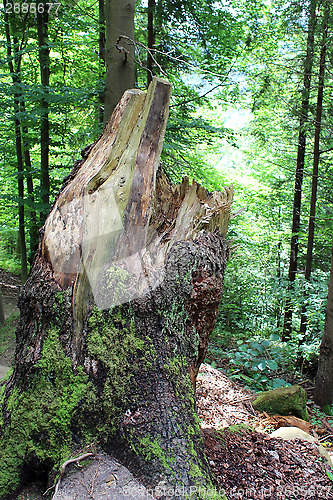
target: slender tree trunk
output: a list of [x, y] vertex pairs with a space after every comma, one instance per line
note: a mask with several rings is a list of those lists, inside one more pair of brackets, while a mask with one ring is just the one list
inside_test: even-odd
[[20, 250], [21, 258], [21, 274], [22, 282], [24, 283], [27, 277], [28, 272], [27, 269], [27, 256], [25, 232], [25, 220], [24, 197], [24, 169], [22, 151], [22, 145], [20, 123], [18, 118], [19, 112], [19, 101], [17, 97], [14, 97], [15, 129], [15, 143], [18, 174], [17, 172], [18, 186], [18, 203], [19, 225]]
[[148, 37], [147, 44], [148, 48], [147, 59], [147, 87], [151, 83], [153, 75], [153, 60], [152, 53], [148, 51], [154, 49], [155, 43], [154, 17], [156, 6], [156, 0], [148, 0], [148, 9], [147, 16], [148, 20], [147, 27]]
[[320, 348], [319, 365], [315, 383], [315, 387], [313, 395], [314, 401], [327, 411], [333, 403], [333, 247], [332, 250], [332, 256], [327, 300], [325, 322], [324, 330]]
[[0, 287], [0, 325], [4, 325], [5, 321], [4, 308], [3, 299], [1, 289]]
[[106, 36], [106, 50], [105, 54], [106, 60], [105, 110], [104, 111], [104, 124], [108, 121], [112, 113], [120, 99], [124, 91], [134, 87], [135, 80], [134, 67], [134, 45], [132, 41], [134, 38], [134, 24], [135, 0], [105, 0]]
[[24, 169], [22, 151], [22, 144], [20, 122], [17, 117], [19, 113], [19, 101], [16, 97], [14, 100], [15, 124], [15, 138], [16, 152], [18, 172], [18, 192], [19, 204], [18, 208], [19, 216], [19, 231], [20, 241], [21, 263], [21, 276], [23, 284], [26, 280], [28, 272], [27, 265], [27, 256], [25, 232], [25, 221], [24, 198]]
[[136, 464], [140, 473], [152, 487], [162, 482], [176, 492], [167, 498], [177, 500], [176, 486], [180, 484], [188, 494], [192, 486], [198, 488], [191, 498], [200, 500], [199, 488], [212, 487], [212, 474], [204, 452], [194, 395], [196, 377], [217, 317], [228, 250], [225, 239], [232, 202], [232, 188], [212, 193], [185, 177], [180, 185], [172, 185], [158, 167], [166, 126], [171, 85], [163, 80], [154, 78], [146, 94], [137, 90], [127, 91], [116, 108], [100, 139], [86, 151], [83, 159], [64, 182], [47, 219], [32, 271], [20, 297], [21, 319], [17, 332], [17, 345], [13, 375], [7, 384], [1, 401], [3, 420], [0, 441], [0, 498], [17, 486], [22, 475], [61, 465], [72, 448], [95, 442], [127, 463]]
[[[15, 118], [14, 122], [15, 132], [15, 145], [17, 162], [18, 198], [19, 230], [21, 263], [21, 276], [23, 284], [26, 281], [28, 272], [25, 230], [24, 189], [24, 169], [22, 151], [21, 124], [19, 119], [20, 103], [20, 95], [18, 91], [14, 89], [14, 114]], [[7, 47], [7, 53], [9, 68], [13, 83], [14, 88], [18, 88], [20, 84], [20, 71], [21, 57], [14, 48], [14, 55], [12, 52], [12, 44], [11, 40], [8, 14], [6, 12], [6, 8], [7, 2], [4, 0], [5, 16], [5, 28]], [[19, 44], [17, 38], [14, 38], [14, 46]], [[13, 60], [16, 62], [16, 67], [14, 67]]]
[[[105, 79], [105, 4], [104, 0], [99, 0], [99, 72], [100, 80]], [[99, 125], [103, 128], [104, 118], [105, 94], [104, 89], [99, 92]]]
[[[32, 173], [32, 169], [28, 139], [28, 129], [26, 125], [22, 126], [21, 119], [20, 120], [24, 162], [25, 166], [25, 174], [27, 186], [27, 191], [29, 199], [29, 217], [30, 221], [29, 225], [30, 245], [30, 264], [33, 255], [37, 249], [38, 241], [38, 231], [36, 210], [34, 208], [35, 203], [34, 196], [34, 191]], [[19, 108], [21, 115], [25, 113], [25, 101], [24, 96], [20, 91], [19, 98], [20, 103]], [[19, 44], [17, 39], [14, 39], [14, 52], [18, 61], [21, 57], [19, 53]], [[22, 84], [19, 72], [16, 77], [18, 83]]]
[[[30, 219], [29, 227], [30, 241], [30, 254], [34, 254], [37, 248], [38, 240], [38, 232], [36, 211], [34, 208], [34, 191], [32, 173], [32, 168], [28, 140], [27, 141], [28, 133], [28, 128], [24, 124], [22, 127], [22, 119], [19, 117], [23, 149], [23, 155], [25, 167], [25, 174], [27, 185], [27, 189], [30, 205], [29, 209]], [[20, 73], [20, 68], [22, 55], [20, 52], [20, 46], [18, 38], [14, 36], [13, 43], [13, 49], [15, 56], [15, 60], [17, 63], [16, 69], [10, 61], [9, 67], [13, 82], [20, 87], [22, 83]], [[25, 113], [25, 100], [22, 91], [16, 91], [16, 96], [19, 102], [19, 110], [21, 115]], [[10, 38], [9, 25], [7, 25], [7, 40], [10, 44]], [[25, 33], [23, 31], [23, 41], [25, 37]]]
[[[23, 151], [25, 167], [25, 172], [27, 187], [27, 191], [29, 199], [29, 206], [30, 221], [29, 225], [30, 245], [30, 255], [29, 260], [31, 264], [33, 257], [37, 249], [38, 245], [38, 233], [37, 214], [35, 208], [35, 201], [33, 180], [32, 171], [32, 167], [29, 147], [28, 138], [28, 130], [26, 126], [22, 126], [22, 135]], [[23, 100], [21, 108], [22, 112], [25, 109]]]
[[[325, 66], [328, 28], [327, 24], [329, 17], [329, 4], [326, 3], [323, 22], [323, 35], [319, 69], [318, 93], [317, 100], [315, 126], [315, 132], [313, 162], [312, 185], [308, 230], [307, 253], [306, 257], [305, 280], [309, 281], [311, 274], [313, 255], [313, 250], [315, 226], [316, 204], [318, 180], [318, 172], [320, 153], [320, 140], [323, 100], [324, 88]], [[300, 331], [303, 335], [306, 333], [307, 317], [305, 303], [302, 308]]]
[[[306, 141], [306, 133], [304, 127], [308, 120], [308, 116], [310, 92], [314, 45], [314, 37], [316, 22], [316, 12], [317, 0], [311, 0], [310, 6], [308, 26], [307, 47], [306, 56], [304, 64], [304, 73], [302, 97], [302, 102], [300, 112], [300, 116], [298, 144], [293, 208], [292, 232], [288, 278], [289, 282], [288, 289], [289, 294], [293, 289], [293, 285], [296, 277], [298, 258], [298, 243], [300, 224], [301, 207], [302, 187], [304, 168]], [[292, 324], [292, 301], [288, 293], [286, 298], [282, 338], [283, 341], [289, 340], [291, 336]]]
[[44, 1], [45, 7], [44, 12], [37, 12], [37, 25], [39, 52], [39, 57], [40, 73], [42, 89], [43, 94], [41, 100], [41, 118], [40, 122], [41, 142], [41, 198], [44, 207], [40, 215], [41, 222], [44, 222], [49, 208], [50, 181], [49, 176], [49, 147], [50, 143], [49, 124], [49, 89], [50, 67], [49, 55], [48, 34], [48, 22], [49, 18], [48, 13], [48, 7]]

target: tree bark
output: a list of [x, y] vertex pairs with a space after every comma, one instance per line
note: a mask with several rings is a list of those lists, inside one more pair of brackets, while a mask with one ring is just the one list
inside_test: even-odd
[[[99, 75], [101, 80], [105, 78], [105, 44], [106, 40], [105, 39], [105, 4], [104, 0], [99, 0]], [[99, 125], [103, 128], [104, 118], [105, 94], [104, 89], [99, 92]]]
[[45, 8], [43, 12], [37, 11], [37, 21], [38, 43], [40, 73], [42, 89], [43, 94], [41, 98], [41, 117], [40, 121], [41, 153], [41, 198], [44, 207], [40, 215], [42, 224], [45, 220], [49, 206], [50, 185], [49, 172], [49, 147], [50, 143], [49, 122], [49, 90], [50, 68], [49, 54], [48, 35], [48, 21], [49, 19], [47, 3], [43, 1]]
[[[324, 88], [325, 66], [328, 28], [329, 11], [330, 7], [326, 2], [323, 23], [323, 32], [322, 45], [320, 57], [319, 70], [318, 91], [317, 100], [315, 126], [315, 134], [313, 160], [312, 185], [310, 205], [310, 211], [308, 227], [308, 235], [305, 274], [305, 280], [309, 281], [311, 276], [313, 253], [315, 222], [318, 179], [318, 173], [320, 154], [320, 141], [322, 114]], [[306, 331], [307, 321], [306, 307], [303, 304], [301, 318], [300, 333], [305, 335]]]
[[[304, 64], [304, 74], [302, 96], [302, 102], [300, 112], [297, 158], [294, 195], [291, 245], [288, 276], [289, 282], [288, 289], [289, 294], [293, 289], [293, 284], [296, 278], [298, 258], [298, 243], [300, 224], [302, 188], [304, 168], [306, 141], [306, 133], [304, 127], [308, 120], [308, 116], [310, 93], [314, 45], [314, 37], [316, 22], [316, 10], [317, 0], [311, 0], [310, 5], [308, 28], [306, 57]], [[283, 342], [291, 338], [292, 324], [292, 317], [293, 313], [291, 297], [287, 296], [285, 308], [282, 337]]]
[[[9, 19], [6, 9], [7, 2], [4, 0], [4, 4], [5, 14], [4, 14], [7, 49], [8, 64], [14, 88], [13, 97], [15, 136], [15, 144], [17, 163], [18, 200], [19, 230], [20, 246], [21, 268], [21, 277], [23, 284], [27, 277], [28, 271], [25, 229], [24, 191], [24, 168], [22, 150], [21, 125], [19, 116], [20, 106], [20, 94], [18, 90], [14, 90], [21, 84], [20, 75], [21, 55], [14, 48], [14, 55], [12, 52], [12, 43], [10, 34]], [[14, 46], [19, 44], [17, 38], [14, 38]], [[16, 65], [14, 68], [13, 61], [15, 61]]]
[[154, 49], [155, 43], [154, 16], [156, 8], [156, 0], [148, 0], [147, 23], [147, 31], [148, 35], [147, 40], [147, 45], [148, 49], [147, 56], [147, 86], [151, 83], [153, 76], [153, 59], [151, 50]]
[[4, 325], [5, 321], [4, 307], [2, 293], [0, 287], [0, 325]]
[[106, 60], [105, 108], [104, 113], [104, 123], [107, 122], [125, 90], [133, 88], [135, 83], [134, 66], [134, 27], [135, 0], [105, 0], [106, 36], [106, 50], [105, 54]]
[[[29, 199], [29, 206], [30, 222], [29, 226], [30, 244], [30, 252], [29, 261], [31, 265], [33, 258], [38, 246], [38, 232], [37, 215], [35, 207], [34, 185], [33, 183], [32, 168], [29, 145], [27, 137], [28, 137], [28, 129], [26, 126], [22, 126], [22, 137], [23, 153], [24, 161], [26, 172], [25, 172], [27, 187], [27, 191]], [[24, 97], [21, 101], [21, 111], [25, 113]]]
[[[175, 489], [170, 498], [180, 498], [175, 488], [183, 487], [181, 496], [212, 484], [212, 475], [204, 453], [194, 396], [196, 376], [206, 353], [209, 337], [217, 317], [228, 250], [225, 240], [232, 200], [232, 189], [211, 193], [185, 177], [180, 185], [172, 185], [158, 167], [167, 120], [170, 84], [154, 77], [147, 94], [137, 90], [127, 91], [116, 108], [101, 138], [89, 148], [64, 183], [47, 218], [34, 265], [20, 298], [21, 321], [18, 329], [14, 371], [4, 390], [2, 408], [4, 424], [1, 431], [0, 494], [17, 486], [21, 472], [56, 468], [65, 460], [74, 445], [83, 447], [96, 441], [109, 452], [136, 468], [149, 486], [162, 483]], [[200, 498], [198, 491], [191, 498]]]
[[319, 405], [326, 410], [329, 410], [333, 402], [333, 247], [332, 250], [332, 256], [330, 274], [327, 300], [325, 322], [324, 330], [320, 350], [318, 370], [315, 383], [315, 387], [313, 395], [314, 401]]

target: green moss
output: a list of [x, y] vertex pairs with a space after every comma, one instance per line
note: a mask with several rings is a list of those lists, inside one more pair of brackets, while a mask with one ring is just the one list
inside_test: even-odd
[[[111, 313], [104, 315], [101, 311], [94, 309], [89, 320], [90, 331], [87, 337], [87, 348], [89, 356], [94, 359], [99, 361], [107, 370], [108, 378], [112, 380], [112, 384], [114, 388], [120, 395], [128, 391], [128, 386], [131, 382], [133, 375], [132, 371], [138, 369], [135, 362], [138, 352], [146, 352], [147, 343], [150, 341], [137, 335], [135, 325], [134, 318], [130, 316], [124, 317], [121, 313], [121, 308], [118, 308], [113, 319]], [[110, 349], [106, 348], [107, 344], [113, 347]], [[131, 363], [131, 370], [127, 369]]]
[[281, 415], [287, 415], [291, 414], [308, 421], [309, 419], [306, 408], [307, 396], [306, 391], [301, 386], [284, 387], [275, 389], [269, 391], [265, 391], [259, 394], [255, 401], [252, 404], [255, 409], [259, 411], [265, 411], [269, 413], [275, 413]]
[[167, 360], [167, 364], [166, 362], [163, 367], [168, 373], [174, 377], [177, 377], [181, 375], [184, 371], [184, 366], [186, 366], [186, 358], [183, 356], [176, 356], [172, 358]]
[[6, 374], [1, 380], [0, 385], [0, 408], [2, 404], [2, 397], [4, 394], [6, 383], [9, 379], [11, 376], [13, 372], [13, 368], [11, 367]]
[[[119, 428], [121, 415], [128, 409], [136, 405], [135, 394], [139, 394], [136, 388], [136, 374], [150, 371], [157, 359], [157, 354], [153, 343], [149, 336], [141, 336], [137, 332], [133, 313], [129, 305], [125, 306], [119, 306], [108, 312], [103, 312], [95, 308], [92, 312], [89, 321], [89, 332], [86, 339], [87, 353], [91, 359], [97, 361], [106, 375], [104, 384], [101, 389], [102, 393], [97, 394], [96, 389], [89, 387], [90, 394], [83, 404], [83, 412], [90, 415], [92, 420], [97, 407], [90, 403], [98, 398], [101, 409], [100, 414], [108, 417], [99, 420], [95, 431], [106, 440]], [[113, 347], [108, 350], [108, 345]]]
[[121, 304], [124, 300], [123, 300], [126, 296], [123, 291], [127, 289], [127, 285], [131, 279], [131, 274], [123, 268], [114, 264], [112, 264], [107, 272], [108, 279], [107, 288], [110, 291], [112, 291], [113, 303], [117, 304]]
[[223, 434], [222, 435], [227, 432], [230, 433], [242, 433], [248, 431], [253, 431], [253, 427], [247, 424], [234, 424], [236, 425], [232, 425], [220, 430], [219, 433]]
[[11, 414], [11, 419], [9, 424], [4, 430], [1, 440], [0, 481], [0, 497], [12, 491], [18, 486], [20, 479], [20, 471], [25, 464], [33, 463], [35, 464], [42, 463], [51, 467], [60, 465], [70, 454], [72, 446], [71, 423], [73, 411], [83, 395], [87, 382], [87, 376], [80, 367], [74, 374], [71, 361], [65, 354], [58, 337], [58, 330], [51, 328], [45, 340], [40, 361], [35, 366], [33, 376], [29, 377], [29, 385], [21, 392], [16, 387], [9, 396], [7, 407]]
[[146, 460], [152, 460], [157, 459], [161, 463], [165, 470], [172, 471], [172, 464], [176, 463], [176, 458], [169, 455], [163, 450], [157, 438], [151, 439], [149, 435], [148, 435], [143, 438], [140, 438], [136, 446], [136, 450], [139, 454], [142, 457]]

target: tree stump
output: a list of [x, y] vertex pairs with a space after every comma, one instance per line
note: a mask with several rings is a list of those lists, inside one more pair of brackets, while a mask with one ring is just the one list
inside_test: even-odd
[[126, 91], [99, 140], [84, 151], [82, 160], [77, 163], [58, 194], [44, 226], [31, 272], [19, 299], [21, 317], [18, 329], [14, 370], [6, 385], [0, 385], [3, 420], [1, 426], [0, 497], [14, 490], [27, 474], [47, 472], [60, 466], [75, 449], [95, 444], [133, 466], [151, 487], [159, 483], [174, 488], [175, 493], [167, 498], [179, 498], [176, 487], [183, 488], [182, 496], [192, 494], [192, 498], [200, 498], [197, 488], [209, 487], [212, 483], [211, 473], [204, 453], [195, 401], [195, 382], [199, 367], [205, 356], [209, 337], [216, 321], [228, 251], [225, 240], [232, 200], [232, 188], [212, 193], [185, 177], [180, 185], [172, 185], [158, 167], [166, 125], [171, 85], [154, 77], [147, 94], [137, 90]]

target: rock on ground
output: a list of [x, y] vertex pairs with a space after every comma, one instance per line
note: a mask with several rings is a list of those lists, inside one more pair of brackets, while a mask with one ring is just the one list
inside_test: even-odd
[[71, 465], [68, 472], [62, 480], [57, 493], [53, 496], [53, 500], [136, 500], [146, 499], [153, 500], [146, 488], [141, 485], [127, 469], [114, 459], [101, 451], [90, 462], [87, 466], [80, 468], [81, 467]]

